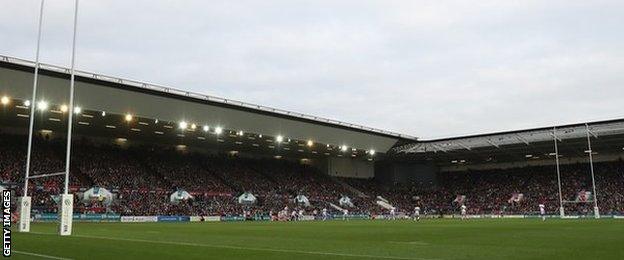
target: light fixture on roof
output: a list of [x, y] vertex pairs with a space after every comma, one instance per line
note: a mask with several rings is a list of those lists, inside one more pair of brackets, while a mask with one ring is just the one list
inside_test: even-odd
[[60, 111], [64, 113], [68, 111], [68, 106], [64, 104], [60, 106]]
[[10, 101], [9, 97], [6, 96], [2, 96], [2, 98], [0, 98], [0, 103], [3, 105], [8, 105]]
[[288, 142], [291, 142], [291, 140], [292, 139], [288, 138]]
[[262, 134], [259, 134], [258, 137], [261, 138], [262, 138]]
[[31, 104], [32, 103], [28, 100], [25, 100], [23, 103], [24, 106], [29, 107]]
[[314, 143], [313, 142], [312, 140], [308, 140], [307, 142], [307, 146], [310, 147], [312, 147]]
[[328, 144], [325, 146], [328, 148], [331, 146]]
[[102, 111], [101, 114], [102, 117], [105, 117], [106, 115], [106, 111]]
[[76, 114], [80, 114], [82, 112], [82, 108], [78, 106], [77, 105], [74, 109], [74, 113]]
[[191, 124], [191, 129], [195, 130], [197, 126], [195, 125], [197, 124]]
[[130, 114], [126, 114], [125, 117], [125, 121], [130, 122], [133, 120], [133, 116]]
[[48, 102], [42, 100], [37, 103], [37, 109], [41, 111], [45, 111], [47, 110], [49, 105], [48, 106]]
[[157, 120], [156, 118], [154, 121], [155, 124], [158, 124], [159, 122], [158, 118]]
[[376, 151], [374, 149], [371, 149], [371, 151], [370, 149], [368, 153], [372, 156], [375, 155]]
[[531, 158], [534, 156], [531, 154], [527, 154], [526, 153], [525, 158]]
[[204, 125], [203, 127], [203, 131], [206, 132], [208, 132], [210, 128], [209, 127], [208, 125]]
[[218, 135], [222, 133], [223, 132], [223, 128], [221, 127], [216, 127], [215, 129], [215, 133]]
[[276, 142], [280, 143], [283, 142], [284, 138], [283, 136], [279, 135], [276, 137]]
[[347, 147], [346, 145], [342, 145], [340, 148], [342, 152], [346, 152], [348, 148]]
[[239, 136], [243, 136], [244, 134], [245, 133], [241, 130], [239, 131], [238, 131], [237, 135]]
[[184, 121], [179, 122], [179, 125], [178, 125], [180, 129], [184, 130], [188, 127], [188, 123]]

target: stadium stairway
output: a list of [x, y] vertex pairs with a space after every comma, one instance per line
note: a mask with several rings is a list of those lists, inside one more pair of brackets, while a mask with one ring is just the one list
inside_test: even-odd
[[231, 182], [226, 180], [226, 176], [225, 176], [217, 171], [208, 167], [203, 166], [203, 168], [207, 170], [213, 176], [219, 181], [223, 184], [231, 189], [231, 190], [236, 192], [236, 195], [241, 195], [244, 191], [243, 187], [236, 185]]
[[342, 181], [335, 177], [331, 177], [332, 180], [337, 183], [341, 185], [355, 194], [359, 197], [362, 198], [369, 198], [369, 196], [363, 192], [359, 190], [345, 182]]
[[80, 169], [79, 165], [72, 163], [70, 175], [71, 173], [78, 181], [81, 187], [93, 187], [94, 183], [93, 179], [86, 174]]
[[139, 162], [140, 166], [145, 169], [147, 170], [151, 173], [158, 176], [158, 180], [159, 179], [163, 182], [166, 187], [170, 187], [171, 189], [175, 188], [173, 184], [169, 179], [164, 177], [161, 172], [152, 166], [147, 160], [150, 160], [147, 158], [134, 158], [134, 160]]
[[339, 206], [332, 203], [329, 203], [330, 206], [335, 209], [341, 212], [342, 212], [345, 210]]

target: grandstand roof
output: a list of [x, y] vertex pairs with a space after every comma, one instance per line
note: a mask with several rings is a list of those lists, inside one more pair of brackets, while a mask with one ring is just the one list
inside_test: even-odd
[[[282, 135], [286, 138], [302, 141], [312, 140], [316, 143], [338, 147], [347, 146], [351, 149], [367, 150], [372, 149], [383, 153], [398, 143], [416, 140], [415, 137], [374, 128], [279, 109], [185, 91], [169, 87], [82, 71], [76, 71], [76, 105], [91, 111], [105, 111], [109, 114], [120, 115], [131, 114], [138, 118], [175, 122], [185, 121], [199, 125], [207, 124], [212, 127], [221, 126], [229, 130], [268, 136]], [[0, 55], [0, 94], [8, 95], [16, 99], [26, 100], [30, 98], [32, 89], [32, 74], [35, 62], [12, 57]], [[38, 98], [45, 98], [53, 104], [66, 104], [68, 99], [68, 88], [69, 68], [40, 63], [40, 72]]]
[[419, 161], [433, 161], [439, 165], [477, 164], [491, 162], [512, 162], [553, 158], [555, 135], [558, 140], [558, 146], [560, 155], [571, 157], [581, 157], [586, 156], [588, 149], [587, 135], [589, 130], [593, 154], [624, 154], [624, 119], [582, 123], [494, 133], [440, 139], [416, 141], [405, 145], [401, 145], [391, 149], [391, 153], [399, 158]]

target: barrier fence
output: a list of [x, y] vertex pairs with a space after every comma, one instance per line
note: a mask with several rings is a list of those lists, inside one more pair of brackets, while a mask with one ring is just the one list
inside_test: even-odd
[[[254, 216], [249, 219], [241, 216], [122, 216], [115, 214], [73, 214], [73, 220], [80, 222], [113, 222], [136, 223], [159, 222], [221, 222], [244, 221], [248, 220], [255, 221], [270, 221], [269, 215]], [[532, 219], [541, 218], [541, 215], [467, 215], [466, 217], [472, 219], [498, 219], [502, 218], [507, 219]], [[53, 213], [44, 213], [40, 214], [34, 214], [32, 217], [34, 222], [51, 222], [58, 221], [58, 215]], [[376, 220], [387, 220], [392, 219], [387, 215], [348, 215], [347, 218], [354, 220], [365, 220], [369, 219]], [[461, 218], [461, 215], [421, 215], [421, 218], [441, 218], [446, 219]], [[593, 219], [594, 215], [577, 215], [575, 216], [564, 216], [563, 219]], [[301, 218], [302, 221], [307, 221], [320, 220], [323, 218], [307, 215]], [[612, 219], [624, 219], [623, 215], [602, 215], [601, 218]], [[343, 215], [331, 215], [329, 219], [342, 220]], [[561, 218], [561, 215], [546, 215], [547, 218]], [[404, 216], [396, 219], [404, 219], [410, 216]]]

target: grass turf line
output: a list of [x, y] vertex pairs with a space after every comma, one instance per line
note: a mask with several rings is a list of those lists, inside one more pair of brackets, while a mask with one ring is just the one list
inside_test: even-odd
[[[605, 259], [624, 259], [624, 220], [549, 220], [545, 222], [535, 219], [475, 219], [470, 221], [448, 220], [423, 220], [418, 223], [411, 221], [341, 221], [284, 223], [266, 222], [161, 223], [74, 223], [74, 236], [62, 237], [55, 235], [56, 223], [32, 223], [32, 234], [22, 233], [13, 233], [13, 249], [30, 253], [76, 259], [300, 259], [504, 259], [578, 259], [582, 258]], [[33, 259], [32, 256], [13, 254], [14, 259]]]

